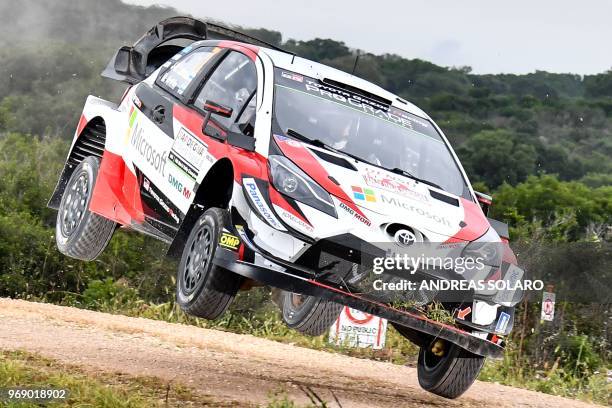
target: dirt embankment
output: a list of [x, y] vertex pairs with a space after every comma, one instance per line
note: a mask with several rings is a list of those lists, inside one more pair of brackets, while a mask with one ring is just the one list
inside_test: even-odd
[[586, 407], [591, 405], [576, 401], [490, 383], [476, 382], [467, 393], [457, 400], [449, 401], [426, 392], [419, 387], [414, 368], [355, 358], [283, 344], [255, 337], [137, 318], [132, 318], [52, 305], [4, 299], [0, 299], [0, 349], [29, 351], [94, 372], [116, 372], [136, 376], [146, 375], [182, 384], [221, 403], [249, 406], [267, 403], [271, 392], [283, 390], [296, 402], [305, 404], [310, 401], [301, 389], [309, 387], [332, 407], [338, 406], [337, 400], [342, 407], [395, 407], [414, 406], [467, 407], [515, 406], [526, 407]]

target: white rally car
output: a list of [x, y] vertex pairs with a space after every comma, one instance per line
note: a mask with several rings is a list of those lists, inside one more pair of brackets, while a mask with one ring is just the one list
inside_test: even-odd
[[[505, 336], [511, 331], [518, 296], [490, 289], [469, 288], [468, 297], [444, 299], [434, 290], [392, 290], [408, 278], [422, 282], [426, 278], [496, 281], [507, 275], [520, 279], [514, 256], [507, 246], [507, 228], [485, 216], [491, 198], [474, 192], [452, 148], [437, 125], [418, 107], [364, 80], [332, 68], [299, 57], [232, 30], [182, 16], [160, 22], [131, 47], [121, 47], [102, 75], [131, 84], [118, 104], [90, 96], [85, 105], [67, 160], [49, 206], [58, 209], [56, 234], [59, 250], [71, 257], [91, 261], [103, 251], [118, 225], [148, 234], [170, 244], [169, 255], [180, 258], [176, 294], [179, 305], [191, 315], [212, 319], [222, 315], [239, 289], [259, 284], [277, 288], [284, 322], [305, 334], [319, 335], [326, 331], [345, 305], [389, 319], [401, 334], [421, 347], [418, 367], [419, 381], [425, 389], [451, 399], [461, 395], [477, 377], [485, 358], [502, 356]], [[430, 271], [413, 270], [407, 275], [398, 270], [373, 272], [375, 260], [424, 243], [454, 253], [476, 255], [486, 265], [479, 273], [457, 274], [453, 268]], [[424, 311], [432, 302], [446, 310], [455, 324], [430, 319]]]

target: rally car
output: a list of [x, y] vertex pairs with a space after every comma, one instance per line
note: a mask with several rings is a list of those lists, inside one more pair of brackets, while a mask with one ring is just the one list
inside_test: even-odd
[[[93, 260], [104, 250], [118, 225], [152, 236], [169, 244], [169, 255], [180, 259], [177, 275], [176, 300], [186, 313], [209, 319], [220, 317], [239, 290], [258, 285], [274, 287], [285, 324], [305, 334], [322, 335], [336, 319], [344, 305], [389, 319], [401, 334], [421, 347], [418, 363], [419, 382], [426, 390], [452, 399], [462, 394], [473, 382], [487, 357], [499, 358], [513, 324], [514, 308], [520, 296], [500, 289], [471, 287], [459, 289], [462, 298], [443, 298], [438, 290], [408, 289], [400, 284], [410, 279], [422, 283], [425, 278], [494, 281], [511, 275], [516, 282], [522, 275], [507, 244], [507, 227], [486, 217], [490, 197], [474, 192], [458, 159], [439, 127], [417, 106], [358, 77], [305, 59], [237, 31], [185, 17], [176, 17], [158, 23], [132, 46], [119, 48], [102, 75], [129, 84], [119, 104], [88, 96], [65, 165], [48, 206], [58, 209], [56, 236], [59, 251], [80, 260]], [[428, 245], [447, 254], [474, 255], [483, 261], [482, 269], [459, 273], [455, 267], [424, 271], [425, 262], [407, 273], [398, 268], [375, 272], [376, 261], [419, 245]], [[439, 321], [426, 312], [433, 303], [447, 312], [451, 320]]]

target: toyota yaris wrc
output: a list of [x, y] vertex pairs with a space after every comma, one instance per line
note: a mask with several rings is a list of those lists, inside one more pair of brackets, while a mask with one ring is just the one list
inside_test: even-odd
[[[160, 22], [131, 47], [121, 47], [102, 75], [130, 84], [118, 105], [89, 95], [62, 173], [49, 205], [58, 210], [56, 235], [59, 251], [80, 260], [93, 260], [104, 250], [118, 225], [152, 236], [169, 244], [169, 255], [179, 259], [176, 300], [186, 313], [209, 319], [218, 318], [227, 308], [238, 291], [258, 284], [273, 287], [285, 324], [305, 334], [320, 335], [330, 328], [344, 305], [388, 319], [403, 336], [420, 346], [418, 373], [420, 384], [427, 390], [452, 399], [462, 394], [474, 381], [487, 357], [499, 358], [503, 354], [504, 338], [512, 329], [515, 306], [521, 294], [487, 285], [462, 285], [446, 297], [438, 287], [422, 287], [423, 282], [494, 282], [504, 279], [521, 280], [522, 272], [507, 245], [507, 227], [485, 217], [491, 198], [473, 191], [458, 159], [438, 126], [418, 107], [360, 78], [284, 51], [232, 30], [181, 16]], [[467, 256], [481, 261], [478, 269], [463, 263], [439, 265], [430, 269], [432, 251], [455, 260]], [[408, 259], [408, 249], [419, 248], [420, 259], [405, 268], [393, 262]], [[442, 323], [426, 313], [431, 304], [447, 312], [448, 318]]]

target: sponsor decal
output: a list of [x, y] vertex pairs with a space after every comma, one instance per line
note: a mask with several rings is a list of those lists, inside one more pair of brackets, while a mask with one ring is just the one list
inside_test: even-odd
[[254, 179], [252, 178], [243, 178], [243, 184], [247, 194], [258, 211], [261, 216], [273, 227], [280, 230], [286, 230], [282, 225], [278, 219], [273, 215], [272, 211], [264, 199]]
[[295, 228], [303, 230], [313, 234], [314, 228], [309, 224], [301, 219], [297, 217], [293, 214], [275, 205], [275, 209], [278, 214], [286, 221]]
[[283, 142], [287, 140], [289, 140], [289, 138], [288, 137], [283, 135], [279, 135], [275, 134], [274, 136], [279, 142]]
[[339, 207], [347, 212], [356, 219], [360, 222], [368, 226], [371, 226], [371, 221], [365, 217], [355, 211], [344, 203], [340, 201]]
[[486, 340], [488, 336], [488, 333], [479, 331], [472, 331], [472, 335], [479, 338]]
[[407, 229], [400, 229], [394, 234], [394, 238], [396, 242], [397, 243], [401, 246], [405, 247], [410, 246], [417, 241], [417, 240], [416, 236], [414, 232]]
[[295, 81], [299, 82], [303, 82], [304, 81], [304, 77], [301, 75], [295, 73], [283, 71], [281, 74], [282, 77]]
[[138, 96], [134, 93], [132, 97], [132, 100], [133, 104], [139, 108], [143, 107], [142, 106], [142, 103]]
[[131, 141], [131, 144], [134, 149], [153, 169], [164, 177], [165, 177], [165, 167], [168, 153], [164, 151], [157, 151], [143, 135], [144, 129], [137, 123], [135, 126]]
[[364, 180], [368, 186], [384, 190], [410, 198], [414, 199], [420, 202], [430, 204], [429, 196], [423, 193], [414, 190], [410, 185], [411, 184], [399, 178], [378, 170], [369, 168], [366, 168], [366, 174], [363, 175]]
[[415, 207], [414, 205], [397, 198], [393, 197], [389, 197], [384, 194], [379, 195], [383, 204], [387, 204], [391, 205], [408, 210], [435, 221], [437, 223], [450, 227], [451, 225], [450, 221], [445, 217], [430, 213], [430, 212], [419, 207]]
[[197, 177], [197, 171], [190, 166], [184, 161], [180, 158], [171, 150], [168, 155], [169, 160], [176, 168], [182, 172], [191, 179], [195, 181]]
[[501, 334], [505, 333], [507, 327], [510, 319], [510, 315], [504, 312], [503, 312], [501, 313], [500, 314], [499, 319], [496, 325], [495, 330], [496, 333], [501, 333]]
[[143, 186], [144, 190], [148, 192], [153, 198], [170, 216], [177, 224], [180, 223], [180, 219], [176, 213], [165, 201], [161, 196], [161, 195], [151, 184], [148, 178], [144, 177], [143, 182]]
[[223, 231], [220, 237], [219, 241], [219, 245], [225, 248], [235, 251], [237, 251], [239, 247], [241, 242], [239, 238], [234, 235], [233, 235], [228, 232]]
[[135, 107], [131, 107], [130, 111], [129, 122], [129, 126], [130, 130], [131, 130], [134, 124], [138, 111], [133, 108]]
[[283, 143], [285, 143], [290, 146], [295, 147], [300, 147], [302, 146], [301, 143], [291, 138], [281, 135], [274, 135], [277, 141]]
[[370, 202], [376, 202], [376, 198], [373, 190], [368, 188], [364, 188], [357, 186], [351, 186], [352, 191], [353, 193], [353, 197], [358, 200], [364, 200]]
[[130, 137], [132, 133], [133, 126], [137, 116], [138, 110], [134, 109], [134, 106], [131, 106], [130, 109], [128, 119], [128, 128], [127, 128], [124, 140], [124, 145], [127, 145], [129, 141]]
[[195, 181], [199, 171], [205, 159], [208, 159], [208, 146], [185, 128], [181, 127], [176, 136], [168, 157], [169, 161]]
[[277, 68], [275, 78], [276, 86], [311, 95], [318, 98], [333, 102], [402, 127], [439, 140], [439, 136], [437, 132], [427, 120], [402, 110], [396, 107], [385, 104], [355, 93], [318, 81], [317, 79], [304, 76], [301, 81], [293, 76], [297, 75]]
[[169, 174], [168, 177], [168, 183], [176, 190], [182, 194], [185, 198], [189, 200], [191, 198], [192, 192], [187, 186], [184, 186], [182, 182], [181, 182], [175, 177], [171, 174]]

